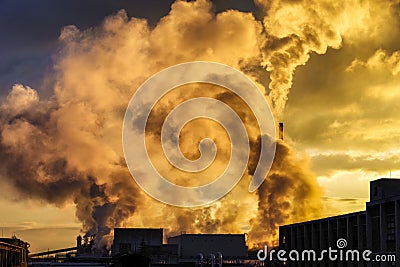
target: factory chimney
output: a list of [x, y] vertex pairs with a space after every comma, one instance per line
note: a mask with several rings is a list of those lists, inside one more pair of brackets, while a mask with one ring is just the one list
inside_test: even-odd
[[284, 137], [284, 126], [283, 122], [279, 122], [279, 139], [283, 141]]

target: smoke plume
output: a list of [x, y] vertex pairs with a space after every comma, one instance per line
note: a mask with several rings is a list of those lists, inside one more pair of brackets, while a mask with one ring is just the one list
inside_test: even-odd
[[[231, 10], [216, 14], [210, 0], [178, 1], [171, 6], [171, 11], [152, 29], [144, 19], [129, 18], [123, 10], [110, 16], [97, 28], [82, 31], [72, 25], [65, 27], [59, 36], [60, 50], [55, 57], [54, 74], [50, 79], [54, 82], [53, 96], [48, 99], [40, 99], [38, 91], [17, 83], [0, 105], [0, 177], [14, 186], [21, 196], [40, 200], [60, 206], [73, 202], [76, 206], [76, 216], [82, 223], [83, 231], [89, 235], [97, 234], [99, 243], [115, 227], [123, 224], [131, 226], [164, 227], [169, 235], [184, 232], [249, 232], [250, 243], [255, 244], [276, 239], [277, 225], [318, 216], [321, 209], [319, 187], [313, 174], [308, 170], [305, 157], [299, 156], [286, 143], [278, 142], [276, 158], [269, 176], [257, 193], [250, 195], [247, 191], [254, 163], [257, 159], [257, 148], [260, 138], [249, 110], [236, 98], [220, 88], [195, 90], [189, 86], [179, 93], [169, 96], [155, 107], [153, 120], [148, 121], [149, 139], [158, 141], [162, 115], [184, 99], [199, 94], [212, 96], [225, 101], [234, 108], [245, 122], [250, 135], [253, 153], [248, 172], [233, 191], [217, 202], [205, 208], [188, 209], [172, 207], [155, 201], [140, 191], [127, 170], [122, 153], [121, 134], [123, 115], [129, 99], [142, 82], [156, 72], [174, 64], [195, 60], [204, 60], [220, 62], [242, 70], [252, 77], [262, 92], [270, 97], [276, 116], [281, 119], [296, 67], [306, 64], [312, 52], [323, 54], [330, 47], [337, 48], [341, 46], [343, 26], [336, 26], [337, 18], [347, 8], [334, 3], [318, 4], [313, 1], [256, 1], [265, 14], [263, 21], [257, 20], [252, 14]], [[192, 131], [200, 126], [193, 125], [181, 133], [181, 147], [189, 158], [198, 156], [196, 141], [203, 138], [202, 134], [216, 138], [219, 150], [215, 166], [206, 174], [212, 177], [223, 168], [229, 145], [223, 130], [206, 121], [200, 131]], [[160, 146], [155, 145], [150, 148], [151, 159], [160, 166], [160, 172], [168, 174], [179, 183], [185, 183], [183, 175], [169, 165], [159, 156]]]
[[261, 186], [258, 191], [258, 212], [256, 218], [251, 220], [252, 229], [249, 233], [249, 238], [253, 243], [258, 245], [265, 240], [277, 240], [277, 228], [289, 222], [297, 222], [316, 218], [321, 215], [322, 207], [321, 202], [322, 192], [321, 188], [317, 185], [315, 177], [309, 170], [309, 163], [306, 157], [298, 155], [284, 142], [278, 141], [277, 148], [273, 165], [266, 180]]
[[[100, 237], [109, 233], [111, 228], [119, 225], [132, 215], [138, 202], [140, 194], [132, 183], [124, 165], [116, 158], [115, 162], [101, 159], [103, 153], [108, 153], [106, 145], [102, 145], [101, 136], [104, 129], [100, 123], [96, 122], [100, 114], [89, 114], [83, 103], [73, 106], [66, 103], [61, 104], [56, 100], [41, 101], [33, 89], [19, 85], [15, 85], [7, 98], [0, 106], [0, 153], [2, 178], [12, 184], [24, 198], [38, 199], [59, 206], [73, 202], [76, 206], [76, 216], [82, 222], [83, 228], [87, 235], [98, 234]], [[134, 194], [125, 194], [126, 190], [130, 190]], [[98, 173], [105, 172], [107, 179]], [[75, 115], [82, 119], [77, 121]]]

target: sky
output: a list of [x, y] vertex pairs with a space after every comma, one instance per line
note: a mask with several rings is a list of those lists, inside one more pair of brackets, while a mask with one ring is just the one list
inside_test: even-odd
[[[153, 0], [149, 1], [22, 1], [0, 0], [0, 7], [0, 178], [0, 227], [4, 236], [15, 234], [31, 243], [33, 252], [75, 245], [75, 236], [97, 230], [107, 236], [110, 226], [167, 227], [167, 234], [173, 234], [185, 227], [194, 232], [249, 232], [254, 243], [271, 242], [277, 234], [262, 232], [265, 224], [270, 232], [279, 224], [363, 210], [369, 198], [369, 181], [384, 177], [400, 177], [399, 141], [400, 99], [400, 2], [396, 0], [368, 1], [350, 0], [344, 4], [329, 0], [273, 1], [254, 0], [182, 1]], [[120, 136], [124, 110], [135, 89], [148, 77], [168, 66], [192, 60], [208, 60], [223, 63], [239, 69], [251, 77], [270, 102], [277, 120], [285, 122], [285, 142], [278, 145], [276, 162], [268, 179], [258, 193], [238, 199], [248, 188], [241, 184], [219, 202], [203, 209], [183, 210], [162, 205], [140, 191], [131, 179], [123, 160]], [[182, 131], [187, 138], [181, 145], [190, 158], [193, 141], [203, 137], [197, 129], [218, 139], [220, 135], [214, 124], [204, 126], [195, 125]], [[183, 92], [171, 94], [155, 108], [153, 120], [155, 126], [173, 103], [198, 94], [197, 88], [188, 86]], [[160, 146], [148, 149], [163, 170], [182, 182], [181, 173], [171, 169], [158, 158]], [[233, 107], [240, 107], [233, 97], [220, 88], [209, 88], [209, 95], [221, 99], [233, 99]], [[150, 140], [156, 142], [159, 138], [158, 129], [150, 129]], [[274, 210], [265, 199], [280, 207]], [[297, 212], [293, 203], [301, 203]], [[221, 169], [217, 165], [210, 173]], [[250, 166], [246, 177], [252, 174]], [[246, 222], [242, 217], [254, 219]], [[252, 121], [244, 114], [245, 121]], [[166, 214], [174, 215], [165, 220]]]

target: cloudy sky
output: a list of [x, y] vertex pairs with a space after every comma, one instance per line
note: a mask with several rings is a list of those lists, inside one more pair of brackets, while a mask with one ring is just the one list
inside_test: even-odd
[[[300, 173], [300, 188], [315, 182], [310, 188], [319, 191], [302, 195], [300, 201], [319, 202], [319, 211], [304, 218], [334, 215], [363, 209], [368, 197], [368, 181], [383, 177], [400, 177], [400, 132], [398, 128], [400, 121], [400, 2], [396, 0], [369, 1], [353, 0], [345, 2], [304, 0], [296, 1], [232, 0], [177, 2], [167, 0], [133, 1], [116, 0], [56, 1], [49, 0], [25, 1], [0, 0], [0, 132], [0, 187], [0, 226], [5, 237], [14, 233], [32, 243], [32, 250], [37, 251], [73, 245], [75, 236], [80, 233], [114, 225], [163, 227], [154, 223], [170, 210], [141, 194], [134, 185], [129, 185], [135, 194], [125, 196], [121, 185], [129, 175], [121, 159], [121, 124], [127, 100], [144, 80], [165, 67], [192, 60], [208, 60], [220, 62], [242, 70], [254, 80], [273, 106], [276, 118], [285, 122], [285, 141], [291, 152], [288, 162], [298, 162], [288, 167], [294, 174], [298, 164], [306, 166]], [[225, 214], [223, 218], [215, 218], [216, 207], [201, 211], [209, 216], [216, 227], [197, 225], [195, 231], [256, 231], [257, 225], [233, 219]], [[223, 203], [261, 214], [259, 208], [249, 208], [255, 200], [262, 204], [263, 192], [238, 204], [229, 195]], [[175, 210], [176, 217], [172, 224], [189, 225], [190, 221]], [[293, 221], [303, 219], [290, 209], [288, 218]], [[295, 178], [288, 169], [287, 177]], [[90, 209], [91, 217], [83, 213]], [[288, 188], [281, 194], [290, 194]], [[249, 215], [239, 212], [238, 217]], [[171, 99], [184, 97], [179, 94]], [[272, 186], [268, 190], [279, 190]], [[216, 90], [215, 95], [224, 93]]]

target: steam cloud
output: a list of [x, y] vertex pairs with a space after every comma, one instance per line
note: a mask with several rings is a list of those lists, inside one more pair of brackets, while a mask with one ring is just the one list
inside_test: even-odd
[[[61, 206], [72, 201], [76, 204], [76, 215], [88, 235], [97, 234], [101, 236], [108, 234], [113, 226], [117, 226], [132, 215], [139, 200], [137, 198], [140, 194], [132, 183], [122, 164], [99, 159], [94, 163], [96, 155], [91, 152], [106, 153], [106, 149], [94, 148], [99, 144], [99, 140], [103, 127], [96, 122], [96, 116], [87, 114], [85, 108], [81, 105], [73, 107], [65, 105], [61, 106], [56, 100], [40, 101], [37, 94], [32, 88], [15, 85], [7, 98], [0, 107], [1, 138], [0, 151], [2, 179], [7, 179], [24, 197], [43, 200], [56, 205]], [[82, 124], [75, 130], [69, 130], [68, 120], [75, 124], [80, 112], [85, 113]], [[109, 183], [100, 180], [98, 172], [104, 169]], [[71, 139], [76, 142], [72, 146], [76, 146], [80, 143], [84, 147], [79, 154], [75, 154], [79, 148], [70, 146]], [[90, 165], [91, 160], [93, 165], [107, 163], [108, 166], [100, 165], [94, 171]], [[83, 160], [86, 156], [88, 165]], [[85, 156], [85, 148], [89, 150]], [[125, 194], [128, 190], [132, 194]]]
[[[193, 209], [175, 208], [156, 202], [140, 191], [132, 180], [124, 162], [120, 140], [123, 115], [128, 102], [134, 91], [146, 78], [166, 67], [190, 60], [206, 60], [219, 62], [241, 69], [254, 79], [261, 90], [270, 97], [276, 116], [281, 119], [296, 67], [307, 62], [311, 52], [325, 53], [328, 47], [338, 48], [341, 44], [341, 27], [337, 28], [334, 19], [344, 11], [337, 4], [318, 5], [312, 1], [257, 1], [265, 16], [262, 22], [255, 19], [253, 14], [230, 10], [215, 15], [211, 1], [199, 0], [191, 2], [177, 1], [172, 5], [170, 13], [153, 28], [148, 27], [146, 20], [129, 18], [123, 10], [107, 18], [99, 28], [82, 31], [71, 25], [64, 28], [59, 37], [62, 47], [55, 61], [54, 94], [50, 99], [41, 99], [34, 89], [17, 84], [0, 106], [0, 177], [13, 185], [21, 195], [62, 206], [73, 201], [76, 206], [76, 214], [87, 234], [98, 234], [98, 242], [104, 242], [111, 229], [124, 223], [134, 226], [164, 227], [169, 235], [181, 232], [249, 232], [250, 243], [255, 244], [276, 239], [277, 225], [318, 216], [321, 210], [319, 187], [314, 176], [307, 169], [306, 159], [300, 157], [286, 144], [278, 141], [276, 158], [268, 179], [256, 194], [248, 194], [247, 189], [254, 163], [257, 159], [257, 145], [260, 138], [249, 123], [248, 128], [252, 132], [253, 160], [249, 165], [249, 171], [235, 189], [221, 200], [208, 207]], [[183, 150], [189, 153], [195, 149], [193, 132], [181, 133]], [[163, 114], [173, 99], [181, 99], [194, 94], [188, 90], [168, 99], [155, 110], [155, 114]], [[211, 95], [223, 99], [232, 100], [232, 96], [214, 87]], [[250, 123], [252, 119], [240, 108], [241, 104], [234, 99], [230, 104]], [[205, 126], [202, 131], [212, 136], [219, 136], [214, 128]], [[161, 123], [154, 120], [155, 130], [150, 129], [150, 138], [158, 138], [157, 126]], [[162, 172], [177, 172], [166, 165]], [[329, 14], [332, 5], [337, 9]], [[287, 18], [291, 13], [296, 19]], [[152, 154], [157, 155], [156, 145]], [[222, 139], [222, 151], [226, 144]], [[267, 73], [271, 79], [264, 79]]]

